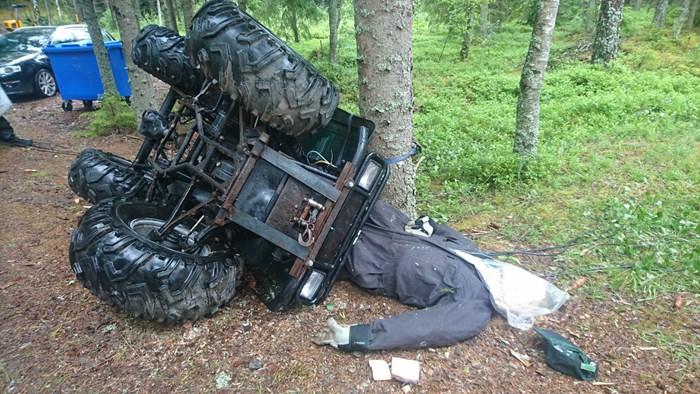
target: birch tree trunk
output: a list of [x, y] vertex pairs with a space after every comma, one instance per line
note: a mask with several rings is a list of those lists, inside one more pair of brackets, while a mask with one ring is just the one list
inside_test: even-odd
[[623, 11], [623, 6], [624, 0], [602, 0], [601, 5], [592, 52], [592, 63], [602, 63], [607, 64], [616, 59], [620, 40], [619, 34]]
[[157, 15], [158, 19], [158, 24], [159, 26], [163, 26], [162, 10], [161, 5], [161, 0], [156, 0]]
[[82, 19], [87, 25], [101, 78], [105, 94], [117, 94], [116, 84], [112, 73], [111, 66], [105, 44], [104, 43], [96, 12], [92, 0], [79, 0], [79, 11], [82, 15]]
[[525, 160], [536, 158], [539, 128], [540, 98], [543, 79], [548, 60], [559, 3], [559, 0], [538, 0], [536, 16], [531, 39], [521, 77], [519, 94], [516, 113], [516, 129], [513, 152]]
[[156, 108], [155, 92], [153, 86], [153, 78], [147, 73], [134, 65], [131, 58], [132, 48], [132, 41], [138, 34], [140, 30], [139, 23], [136, 13], [135, 4], [132, 0], [111, 0], [112, 12], [116, 18], [123, 46], [132, 94], [131, 101], [132, 99], [131, 107], [135, 115], [138, 129], [141, 123], [141, 115], [146, 109]]
[[488, 29], [489, 2], [486, 0], [482, 0], [480, 6], [480, 20], [479, 27], [480, 37], [483, 42], [487, 39], [489, 28]]
[[676, 28], [673, 37], [674, 39], [678, 39], [679, 36], [683, 27], [686, 23], [688, 17], [690, 2], [690, 0], [683, 0], [681, 7], [681, 12], [679, 16]]
[[663, 28], [665, 24], [665, 20], [668, 6], [669, 0], [657, 0], [653, 21], [654, 26], [659, 28]]
[[[355, 0], [355, 31], [357, 44], [358, 74], [360, 98], [359, 106], [362, 116], [371, 120], [377, 125], [370, 148], [389, 158], [399, 157], [409, 152], [413, 148], [412, 104], [413, 97], [412, 80], [412, 34], [413, 0]], [[411, 157], [392, 165], [390, 179], [381, 197], [399, 208], [410, 217], [415, 216], [415, 171]]]
[[59, 0], [55, 0], [55, 3], [57, 11], [59, 23], [62, 22], [63, 22], [63, 18], [62, 13], [59, 2]]

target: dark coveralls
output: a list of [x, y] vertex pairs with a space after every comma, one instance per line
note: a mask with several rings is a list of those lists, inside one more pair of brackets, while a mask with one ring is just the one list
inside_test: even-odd
[[455, 249], [479, 253], [475, 245], [460, 233], [445, 225], [437, 225], [433, 234], [428, 238], [408, 233], [403, 228], [411, 220], [394, 206], [378, 201], [350, 253], [343, 276], [373, 293], [391, 297], [405, 304], [417, 307], [422, 309], [350, 327], [350, 343], [345, 350], [356, 350], [404, 349], [450, 345], [476, 335], [488, 325], [493, 312], [489, 292], [472, 266], [450, 253], [445, 249]]

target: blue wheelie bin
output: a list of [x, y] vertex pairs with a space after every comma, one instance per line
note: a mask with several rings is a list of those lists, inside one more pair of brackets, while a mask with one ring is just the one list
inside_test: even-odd
[[[103, 94], [104, 90], [93, 48], [91, 43], [80, 42], [46, 46], [43, 50], [48, 57], [52, 66], [60, 94], [63, 100], [62, 107], [65, 111], [72, 111], [72, 100], [81, 100], [85, 107], [91, 108], [93, 101]], [[115, 80], [118, 93], [124, 97], [128, 98], [132, 95], [121, 41], [110, 41], [105, 43], [108, 52], [112, 73]]]

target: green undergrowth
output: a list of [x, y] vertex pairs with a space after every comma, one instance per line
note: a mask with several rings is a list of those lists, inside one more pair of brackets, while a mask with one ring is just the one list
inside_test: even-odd
[[114, 94], [108, 94], [100, 97], [100, 103], [96, 110], [83, 113], [80, 116], [87, 119], [89, 123], [84, 130], [72, 133], [74, 136], [95, 137], [118, 133], [132, 133], [136, 128], [136, 119], [130, 106], [121, 96]]
[[[666, 293], [700, 293], [700, 82], [700, 40], [697, 29], [673, 41], [671, 28], [660, 30], [651, 28], [651, 14], [625, 9], [619, 60], [607, 67], [589, 64], [591, 35], [581, 30], [579, 21], [565, 21], [557, 26], [550, 64], [542, 91], [538, 158], [524, 165], [512, 152], [519, 79], [531, 32], [526, 24], [508, 23], [472, 49], [469, 62], [459, 61], [461, 38], [418, 17], [414, 24], [414, 135], [424, 148], [417, 179], [419, 210], [466, 232], [476, 233], [476, 241], [485, 250], [508, 250], [563, 245], [573, 239], [580, 241], [549, 261], [550, 267], [537, 267], [538, 271], [564, 284], [580, 276], [590, 276], [595, 286], [633, 293], [637, 299], [650, 299]], [[341, 88], [341, 105], [355, 113], [357, 99], [354, 40], [351, 34], [342, 34], [338, 65], [325, 61], [327, 49], [319, 45], [323, 30], [318, 30], [318, 37], [293, 46], [303, 55], [318, 54], [312, 61]], [[517, 255], [512, 261], [526, 261]]]

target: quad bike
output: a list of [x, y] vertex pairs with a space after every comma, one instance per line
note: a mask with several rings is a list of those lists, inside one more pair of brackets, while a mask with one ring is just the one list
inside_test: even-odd
[[146, 26], [134, 41], [133, 60], [141, 68], [170, 85], [170, 91], [158, 111], [145, 111], [139, 131], [145, 140], [133, 162], [93, 148], [79, 154], [69, 170], [69, 184], [76, 194], [94, 203], [83, 216], [70, 241], [70, 263], [79, 281], [98, 297], [138, 317], [171, 322], [193, 321], [214, 313], [232, 299], [243, 278], [270, 310], [282, 310], [322, 302], [330, 291], [350, 249], [388, 177], [389, 169], [381, 155], [366, 152], [374, 127], [373, 123], [337, 108], [339, 94], [333, 84], [261, 24], [226, 0], [207, 1], [195, 16], [186, 38], [158, 26]]

